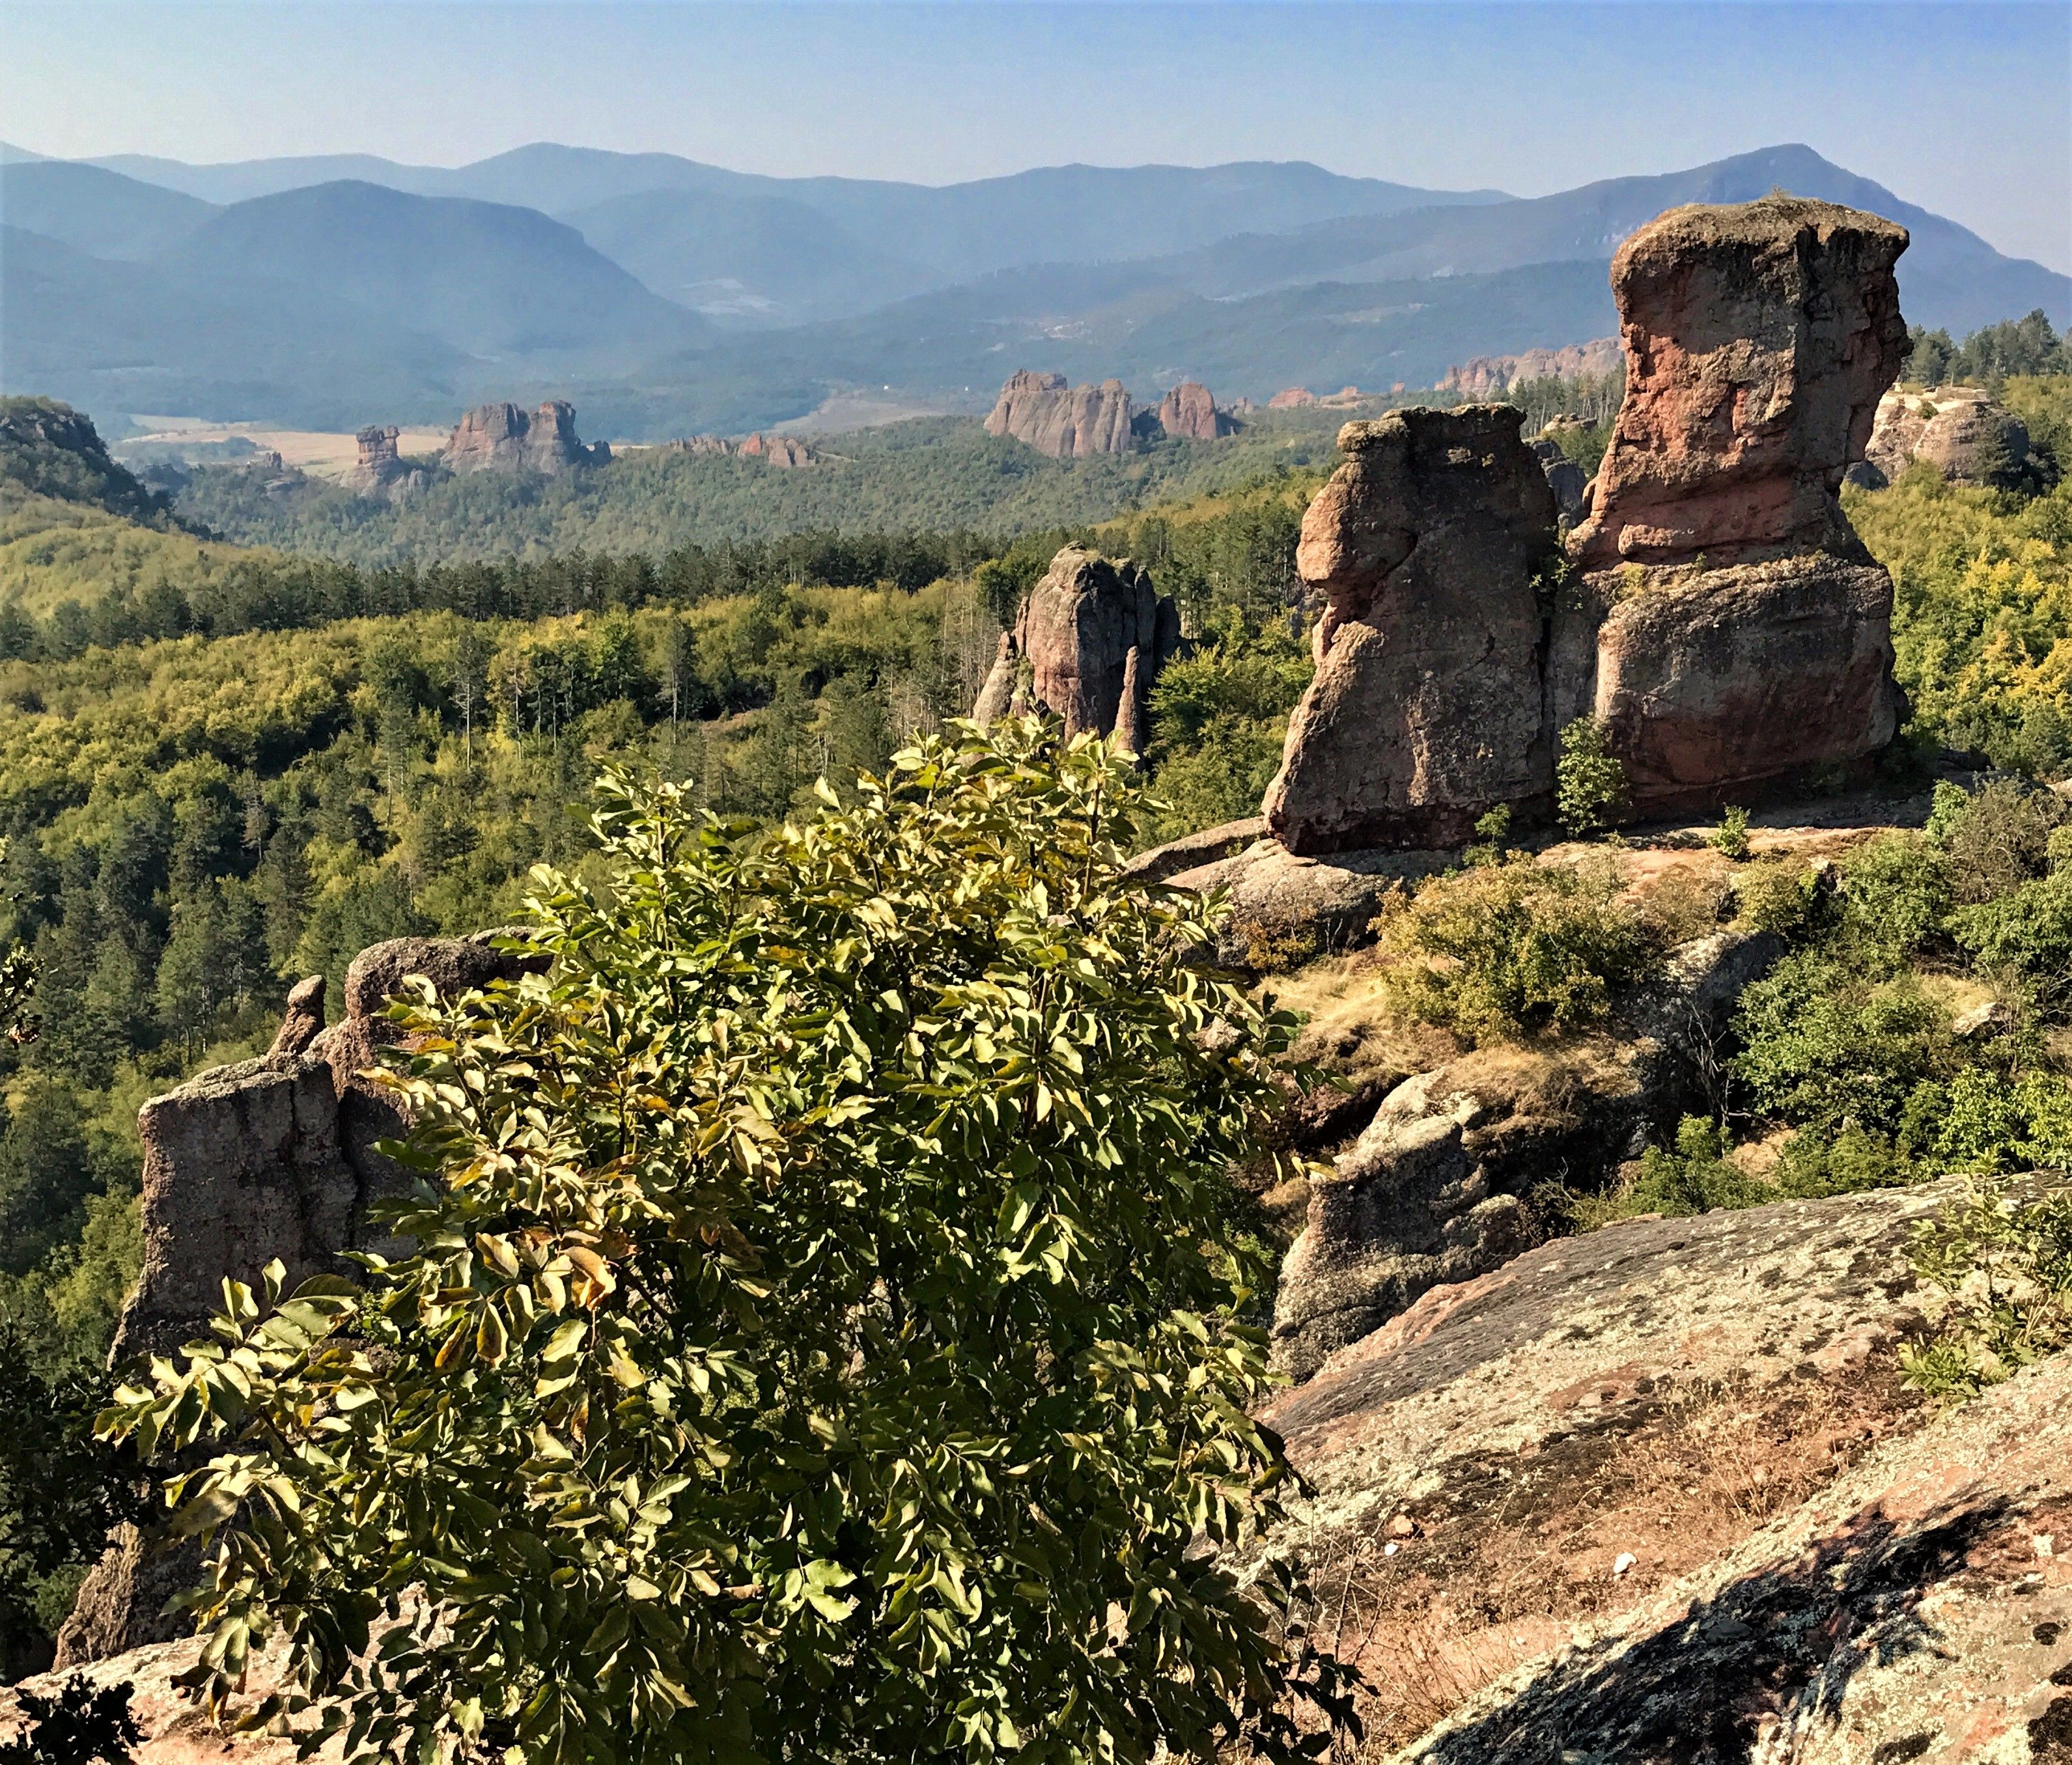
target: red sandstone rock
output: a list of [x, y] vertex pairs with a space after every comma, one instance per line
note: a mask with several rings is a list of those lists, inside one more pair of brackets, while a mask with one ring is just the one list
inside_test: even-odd
[[1231, 433], [1235, 427], [1228, 413], [1218, 408], [1208, 388], [1194, 381], [1183, 381], [1168, 391], [1157, 408], [1157, 421], [1169, 437], [1207, 441]]
[[601, 442], [586, 447], [577, 437], [574, 407], [565, 400], [547, 400], [530, 414], [510, 402], [487, 404], [469, 411], [456, 427], [441, 458], [449, 470], [457, 472], [528, 469], [549, 476], [576, 465], [602, 462], [610, 458], [609, 445]]
[[1619, 339], [1609, 338], [1557, 348], [1531, 348], [1516, 355], [1474, 357], [1463, 364], [1450, 367], [1434, 390], [1457, 392], [1469, 399], [1486, 400], [1500, 394], [1515, 380], [1553, 377], [1566, 379], [1606, 376], [1618, 371], [1622, 363]]
[[1297, 387], [1281, 390], [1268, 400], [1267, 408], [1270, 409], [1297, 408], [1315, 405], [1319, 402], [1315, 395], [1305, 388]]
[[[993, 670], [980, 691], [972, 716], [987, 722], [1028, 701], [1063, 719], [1067, 737], [1091, 729], [1105, 736], [1122, 727], [1133, 752], [1140, 750], [1149, 729], [1149, 695], [1160, 669], [1179, 647], [1180, 630], [1177, 605], [1170, 597], [1157, 596], [1148, 573], [1128, 560], [1112, 561], [1083, 548], [1061, 549], [1022, 605], [1013, 631], [1004, 637]], [[1022, 682], [1025, 664], [1029, 675], [1026, 698]]]
[[1572, 552], [1585, 568], [1707, 560], [1716, 565], [1826, 548], [1860, 553], [1834, 498], [1846, 469], [1864, 454], [1879, 398], [1896, 376], [1908, 344], [1893, 266], [1908, 242], [1906, 229], [1877, 216], [1827, 203], [1774, 195], [1746, 205], [1672, 209], [1622, 245], [1610, 270], [1627, 362], [1626, 392], [1598, 478], [1592, 516], [1578, 531]]
[[1556, 507], [1538, 460], [1519, 440], [1518, 411], [1486, 404], [1445, 411], [1418, 408], [1345, 427], [1338, 442], [1348, 458], [1306, 511], [1296, 564], [1305, 585], [1325, 603], [1314, 633], [1318, 671], [1291, 720], [1282, 764], [1263, 809], [1271, 833], [1293, 852], [1309, 853], [1383, 845], [1426, 848], [1459, 844], [1492, 805], [1543, 798], [1552, 788], [1552, 752], [1543, 723], [1542, 613], [1536, 572], [1553, 551]]
[[1068, 388], [1063, 375], [1025, 371], [1018, 371], [1006, 382], [984, 425], [989, 433], [1020, 440], [1054, 458], [1077, 458], [1128, 451], [1134, 445], [1133, 411], [1128, 394], [1119, 380], [1109, 379], [1097, 387], [1088, 384]]

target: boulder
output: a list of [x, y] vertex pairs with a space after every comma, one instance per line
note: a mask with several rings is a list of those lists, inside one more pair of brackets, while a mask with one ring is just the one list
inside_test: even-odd
[[1597, 634], [1593, 714], [1608, 728], [1610, 748], [1625, 766], [1633, 807], [1642, 814], [1757, 799], [1777, 782], [1805, 776], [1823, 766], [1861, 762], [1885, 746], [1897, 733], [1901, 710], [1890, 637], [1891, 581], [1881, 566], [1825, 552], [1705, 570], [1656, 570], [1634, 585], [1612, 574], [1604, 581], [1614, 596]]
[[1207, 388], [1194, 381], [1182, 381], [1167, 392], [1157, 409], [1157, 419], [1165, 434], [1171, 437], [1209, 441], [1234, 433], [1235, 425], [1229, 413], [1217, 408]]
[[1019, 440], [1054, 458], [1083, 458], [1099, 454], [1128, 452], [1134, 446], [1133, 410], [1128, 394], [1119, 380], [1110, 379], [1099, 384], [1069, 388], [1063, 375], [1024, 371], [1016, 372], [1005, 384], [984, 425], [988, 433]]
[[1853, 480], [1872, 488], [1883, 487], [1917, 461], [1926, 461], [1949, 483], [2014, 490], [2029, 486], [2035, 475], [2027, 429], [2007, 408], [1980, 389], [1951, 386], [1921, 392], [1888, 392], [1880, 400], [1863, 465], [1868, 469]]
[[456, 472], [528, 470], [549, 476], [579, 465], [603, 462], [610, 458], [609, 445], [601, 442], [586, 447], [576, 435], [574, 406], [558, 400], [545, 401], [531, 413], [509, 402], [486, 404], [468, 411], [456, 427], [441, 458], [448, 470]]
[[[1201, 893], [1219, 889], [1227, 891], [1231, 905], [1219, 948], [1219, 958], [1231, 967], [1281, 969], [1312, 955], [1346, 949], [1370, 940], [1370, 929], [1388, 898], [1408, 885], [1447, 868], [1458, 855], [1445, 850], [1371, 849], [1314, 855], [1293, 854], [1270, 837], [1245, 839], [1237, 852], [1167, 873], [1171, 886]], [[1261, 822], [1228, 824], [1235, 829], [1264, 827]]]
[[1148, 573], [1127, 560], [1111, 560], [1083, 548], [1063, 548], [1025, 601], [974, 706], [974, 716], [985, 721], [1012, 708], [1026, 662], [1033, 704], [1063, 719], [1067, 737], [1089, 729], [1108, 736], [1122, 721], [1140, 742], [1148, 729], [1149, 692], [1159, 671], [1180, 646], [1180, 626], [1176, 602], [1157, 593]]
[[1347, 459], [1305, 511], [1296, 560], [1301, 579], [1322, 605], [1314, 637], [1318, 672], [1291, 719], [1281, 768], [1262, 809], [1273, 836], [1295, 854], [1384, 846], [1431, 848], [1460, 844], [1493, 804], [1546, 798], [1552, 787], [1552, 747], [1543, 720], [1542, 568], [1553, 557], [1556, 507], [1540, 462], [1519, 439], [1520, 413], [1506, 406], [1396, 411], [1377, 421], [1347, 424], [1338, 437]]
[[1333, 1352], [1378, 1328], [1431, 1287], [1487, 1273], [1545, 1234], [1531, 1193], [1556, 1172], [1576, 1189], [1601, 1189], [1693, 1106], [1702, 1108], [1707, 1063], [1741, 990], [1773, 964], [1782, 946], [1773, 934], [1723, 930], [1684, 947], [1660, 983], [1628, 1003], [1614, 1034], [1582, 1037], [1545, 1049], [1503, 1047], [1480, 1050], [1404, 1082], [1383, 1098], [1371, 1123], [1326, 1176], [1313, 1182], [1305, 1227], [1286, 1258], [1277, 1294], [1272, 1351], [1276, 1365], [1298, 1378], [1309, 1376]]
[[1234, 856], [1255, 844], [1264, 835], [1264, 819], [1256, 816], [1238, 819], [1186, 835], [1134, 856], [1125, 867], [1126, 873], [1140, 880], [1152, 883], [1162, 882], [1186, 872]]

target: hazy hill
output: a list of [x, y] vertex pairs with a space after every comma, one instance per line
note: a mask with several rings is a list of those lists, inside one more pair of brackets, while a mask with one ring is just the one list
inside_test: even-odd
[[158, 255], [192, 232], [216, 211], [212, 205], [187, 195], [86, 164], [57, 161], [0, 162], [0, 223], [49, 237], [97, 257], [144, 260]]
[[341, 181], [251, 199], [222, 211], [187, 236], [165, 261], [191, 273], [262, 277], [328, 291], [475, 355], [622, 351], [631, 345], [648, 354], [666, 340], [692, 341], [709, 334], [705, 321], [659, 297], [586, 242], [578, 231], [529, 209], [467, 199], [415, 196], [366, 183]]
[[6, 337], [3, 390], [39, 390], [97, 413], [169, 413], [228, 419], [289, 415], [316, 428], [352, 428], [384, 412], [401, 417], [451, 420], [470, 363], [456, 349], [399, 321], [314, 289], [248, 275], [98, 259], [37, 234], [0, 228], [0, 327]]

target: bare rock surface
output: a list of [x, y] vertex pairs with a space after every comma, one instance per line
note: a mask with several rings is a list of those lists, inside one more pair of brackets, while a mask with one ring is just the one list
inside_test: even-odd
[[1494, 1269], [1547, 1234], [1532, 1202], [1535, 1188], [1557, 1175], [1585, 1190], [1607, 1184], [1700, 1099], [1704, 1064], [1743, 988], [1774, 963], [1782, 946], [1771, 934], [1723, 930], [1681, 949], [1662, 980], [1626, 1003], [1613, 1031], [1544, 1046], [1491, 1046], [1407, 1079], [1387, 1094], [1359, 1138], [1310, 1188], [1306, 1219], [1281, 1270], [1272, 1342], [1275, 1365], [1298, 1378], [1308, 1377], [1335, 1351], [1370, 1334], [1434, 1287], [1464, 1281]]
[[1208, 388], [1195, 381], [1182, 381], [1167, 392], [1155, 412], [1159, 425], [1168, 437], [1204, 441], [1214, 440], [1234, 433], [1236, 425], [1230, 413], [1217, 407]]
[[1015, 708], [1018, 700], [1062, 718], [1067, 737], [1090, 729], [1106, 737], [1122, 724], [1140, 746], [1149, 724], [1149, 695], [1160, 671], [1181, 646], [1178, 606], [1170, 597], [1158, 595], [1147, 572], [1127, 560], [1111, 560], [1082, 547], [1061, 549], [1024, 602], [974, 705], [974, 717], [988, 722]]
[[1494, 803], [1544, 798], [1552, 789], [1552, 757], [1543, 719], [1541, 569], [1552, 552], [1556, 504], [1538, 461], [1519, 438], [1519, 413], [1505, 406], [1470, 406], [1445, 411], [1417, 408], [1345, 426], [1338, 441], [1347, 458], [1305, 511], [1296, 561], [1304, 585], [1323, 605], [1314, 633], [1318, 672], [1291, 720], [1281, 766], [1262, 810], [1272, 835], [1292, 853], [1313, 853], [1388, 845], [1431, 848], [1464, 842], [1475, 819]]
[[1558, 514], [1563, 520], [1572, 524], [1581, 519], [1586, 510], [1588, 482], [1581, 467], [1568, 458], [1556, 441], [1543, 437], [1527, 445], [1538, 459], [1556, 502]]
[[574, 407], [564, 400], [546, 400], [531, 413], [510, 402], [485, 404], [468, 411], [454, 429], [442, 455], [443, 463], [454, 472], [529, 470], [550, 476], [575, 466], [608, 461], [610, 448], [602, 442], [586, 446], [577, 437]]
[[1456, 392], [1470, 400], [1499, 398], [1514, 381], [1552, 377], [1566, 379], [1606, 376], [1616, 372], [1622, 364], [1618, 339], [1608, 338], [1553, 348], [1531, 348], [1515, 355], [1476, 357], [1450, 367], [1433, 389]]
[[1083, 458], [1098, 454], [1128, 452], [1135, 445], [1133, 404], [1120, 380], [1071, 388], [1062, 374], [1018, 371], [1005, 384], [984, 425], [988, 433], [1019, 440], [1054, 458]]
[[1221, 954], [1226, 961], [1248, 967], [1248, 947], [1261, 941], [1293, 941], [1311, 954], [1367, 942], [1369, 926], [1388, 897], [1407, 884], [1445, 868], [1457, 856], [1449, 851], [1371, 849], [1309, 856], [1293, 853], [1269, 837], [1246, 845], [1235, 853], [1172, 873], [1167, 879], [1173, 886], [1203, 892], [1219, 888], [1228, 889], [1231, 907]]
[[1181, 837], [1133, 856], [1125, 867], [1126, 873], [1143, 881], [1163, 882], [1178, 875], [1238, 855], [1264, 837], [1264, 819], [1256, 816], [1235, 820]]

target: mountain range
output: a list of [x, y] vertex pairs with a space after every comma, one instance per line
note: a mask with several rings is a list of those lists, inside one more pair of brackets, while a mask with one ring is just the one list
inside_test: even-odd
[[1675, 173], [1607, 180], [1544, 198], [1422, 189], [1288, 162], [1122, 168], [1064, 166], [946, 187], [743, 174], [678, 158], [538, 144], [451, 170], [354, 155], [200, 166], [134, 155], [72, 162], [0, 147], [0, 388], [63, 396], [113, 425], [138, 412], [329, 428], [444, 420], [482, 398], [574, 398], [590, 431], [642, 439], [703, 429], [734, 430], [800, 417], [834, 394], [864, 392], [945, 409], [980, 409], [1015, 367], [1122, 378], [1144, 398], [1185, 377], [1260, 400], [1292, 384], [1427, 386], [1466, 356], [1583, 341], [1615, 328], [1604, 269], [1620, 240], [1660, 210], [1681, 203], [1745, 201], [1778, 187], [1875, 210], [1909, 226], [1914, 242], [1899, 270], [1909, 318], [1961, 332], [2041, 306], [2060, 325], [2072, 320], [2072, 278], [1996, 252], [1984, 239], [1798, 146], [1778, 146]]

